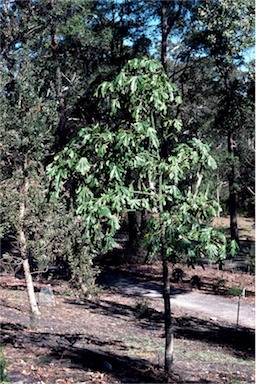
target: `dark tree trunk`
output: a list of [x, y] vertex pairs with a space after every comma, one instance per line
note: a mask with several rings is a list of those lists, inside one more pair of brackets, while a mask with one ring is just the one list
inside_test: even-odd
[[236, 180], [236, 169], [234, 161], [234, 142], [232, 136], [232, 135], [229, 131], [228, 136], [228, 151], [231, 157], [232, 165], [231, 163], [231, 168], [228, 176], [229, 186], [229, 202], [230, 224], [230, 229], [231, 239], [236, 241], [239, 245], [239, 238], [237, 220], [237, 201]]
[[50, 6], [50, 10], [53, 12], [50, 20], [51, 46], [55, 63], [58, 63], [56, 69], [56, 87], [57, 95], [59, 103], [59, 119], [58, 134], [58, 138], [57, 149], [60, 150], [66, 145], [68, 140], [67, 137], [66, 116], [66, 112], [65, 99], [62, 90], [62, 77], [60, 64], [59, 59], [59, 41], [57, 33], [57, 25], [56, 27], [57, 19], [54, 14], [55, 0], [51, 0]]
[[[173, 341], [174, 343], [173, 328], [171, 310], [170, 292], [169, 279], [168, 260], [166, 252], [165, 230], [162, 235], [162, 243], [161, 254], [163, 273], [163, 288], [164, 308], [165, 330], [165, 370], [167, 374], [170, 374], [172, 370], [173, 358]], [[168, 21], [167, 8], [171, 2], [162, 0], [161, 3], [161, 30], [162, 34], [161, 57], [161, 62], [166, 73], [167, 73], [167, 39], [170, 32], [170, 25], [168, 25]], [[161, 215], [163, 211], [163, 207], [161, 202], [162, 188], [162, 176], [160, 176], [159, 184], [160, 204], [159, 210]], [[168, 149], [167, 142], [163, 142], [161, 150], [163, 158], [167, 158]]]
[[141, 233], [141, 216], [140, 218], [141, 213], [139, 212], [129, 212], [128, 215], [128, 222], [129, 242], [129, 252], [133, 253], [134, 255], [137, 254], [140, 247]]
[[161, 62], [163, 66], [166, 73], [167, 73], [167, 39], [169, 32], [168, 24], [167, 11], [167, 2], [163, 0], [161, 2], [161, 31], [162, 35], [161, 48]]

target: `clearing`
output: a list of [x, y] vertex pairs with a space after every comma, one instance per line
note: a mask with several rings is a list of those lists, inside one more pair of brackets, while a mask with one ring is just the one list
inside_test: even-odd
[[[96, 298], [81, 298], [78, 291], [71, 289], [68, 283], [58, 280], [50, 281], [56, 300], [56, 306], [40, 306], [41, 315], [35, 324], [29, 317], [27, 298], [24, 279], [18, 279], [6, 274], [1, 275], [1, 336], [4, 356], [7, 360], [7, 370], [9, 382], [19, 384], [69, 384], [96, 383], [100, 384], [129, 383], [213, 383], [247, 384], [255, 382], [254, 369], [254, 326], [253, 322], [255, 289], [254, 276], [235, 269], [236, 265], [223, 270], [218, 270], [216, 265], [205, 264], [203, 268], [195, 265], [195, 269], [177, 265], [184, 271], [183, 281], [177, 283], [171, 281], [172, 307], [175, 335], [175, 358], [172, 377], [166, 378], [163, 369], [164, 344], [163, 301], [161, 297], [161, 264], [157, 262], [151, 265], [146, 264], [117, 262], [115, 253], [112, 260], [108, 259], [101, 266], [101, 273], [97, 279], [102, 291]], [[233, 295], [244, 288], [246, 295], [241, 300], [239, 323], [237, 328], [237, 317], [238, 297]], [[202, 284], [200, 290], [191, 287], [190, 280], [194, 275], [198, 276]], [[36, 291], [48, 286], [49, 281], [35, 282]], [[252, 230], [252, 221], [243, 221], [248, 227], [245, 231]], [[252, 232], [242, 240], [253, 242]], [[226, 317], [225, 310], [227, 304], [230, 309]], [[217, 226], [226, 225], [219, 220]]]
[[[173, 375], [171, 379], [166, 378], [162, 369], [164, 350], [163, 302], [154, 298], [140, 296], [122, 291], [122, 286], [116, 285], [109, 288], [106, 284], [98, 298], [81, 299], [76, 291], [71, 289], [68, 284], [59, 281], [51, 282], [56, 298], [56, 306], [41, 306], [41, 316], [36, 325], [30, 322], [24, 280], [5, 275], [1, 277], [2, 306], [1, 310], [2, 326], [2, 344], [4, 348], [4, 354], [9, 361], [8, 370], [10, 382], [19, 384], [32, 383], [50, 384], [55, 383], [99, 383], [103, 384], [122, 383], [246, 383], [254, 383], [254, 330], [247, 327], [237, 327], [228, 321], [218, 319], [218, 313], [215, 318], [201, 311], [174, 303], [172, 307], [175, 329], [175, 359]], [[241, 300], [252, 308], [254, 277], [241, 272], [221, 271], [208, 267], [199, 271], [205, 274], [217, 278], [216, 273], [225, 278], [227, 287], [234, 281], [239, 281], [251, 289], [251, 295]], [[123, 266], [119, 272], [120, 276], [132, 279], [136, 269], [136, 277], [143, 276], [142, 283], [150, 279], [153, 284], [160, 273], [160, 265], [134, 265]], [[172, 284], [174, 290], [183, 285], [183, 289], [189, 290], [193, 293], [203, 295], [204, 289], [200, 291], [190, 288], [186, 280], [182, 283]], [[37, 292], [42, 287], [47, 286], [47, 282], [35, 284]], [[108, 266], [104, 273], [109, 273], [112, 267]], [[237, 297], [230, 300], [237, 303]], [[216, 299], [224, 299], [216, 294]], [[188, 269], [187, 274], [195, 272]]]

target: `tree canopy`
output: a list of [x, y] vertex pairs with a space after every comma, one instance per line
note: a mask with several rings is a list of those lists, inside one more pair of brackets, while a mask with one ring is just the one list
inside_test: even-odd
[[[231, 238], [238, 242], [237, 213], [251, 215], [254, 207], [254, 85], [252, 64], [245, 60], [246, 54], [253, 49], [254, 31], [252, 20], [253, 5], [251, 0], [241, 1], [222, 0], [209, 2], [176, 0], [158, 1], [137, 1], [69, 0], [61, 2], [54, 0], [3, 0], [0, 6], [0, 69], [1, 91], [0, 115], [1, 139], [1, 236], [12, 239], [21, 257], [30, 293], [32, 313], [37, 311], [30, 272], [31, 265], [46, 267], [59, 258], [66, 263], [73, 280], [86, 292], [90, 285], [94, 286], [93, 260], [95, 255], [112, 249], [125, 213], [134, 227], [136, 213], [145, 219], [146, 226], [138, 233], [150, 259], [154, 254], [161, 255], [163, 267], [167, 351], [171, 344], [171, 326], [167, 262], [180, 260], [193, 263], [202, 256], [223, 260], [229, 251], [226, 237], [211, 227], [211, 217], [220, 214], [220, 203], [224, 212], [230, 215]], [[167, 352], [168, 366], [172, 358]]]

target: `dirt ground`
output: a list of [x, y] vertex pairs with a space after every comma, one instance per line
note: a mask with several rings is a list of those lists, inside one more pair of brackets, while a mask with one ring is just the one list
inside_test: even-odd
[[[0, 276], [1, 294], [1, 343], [3, 347], [3, 355], [7, 363], [8, 382], [19, 384], [73, 384], [96, 383], [100, 384], [129, 383], [212, 383], [249, 384], [255, 382], [254, 358], [255, 340], [253, 329], [232, 326], [228, 323], [217, 321], [202, 313], [173, 305], [172, 310], [175, 337], [173, 374], [168, 378], [164, 373], [164, 336], [163, 301], [126, 294], [119, 291], [117, 286], [109, 287], [102, 287], [98, 297], [84, 298], [66, 282], [56, 280], [50, 282], [55, 296], [55, 306], [40, 306], [41, 316], [35, 321], [30, 318], [24, 281], [6, 274]], [[182, 281], [178, 283], [171, 281], [172, 289], [194, 290], [207, 295], [226, 296], [237, 302], [236, 290], [245, 288], [246, 294], [242, 301], [254, 307], [255, 299], [255, 276], [242, 272], [218, 270], [216, 265], [208, 266], [204, 269], [198, 265], [193, 268], [176, 265], [170, 268], [170, 275], [174, 268], [181, 268], [184, 273]], [[161, 264], [157, 262], [151, 265], [134, 263], [112, 263], [113, 261], [101, 265], [102, 271], [161, 285]], [[244, 241], [254, 242], [254, 220], [245, 218], [237, 222]], [[189, 282], [196, 274], [201, 281], [200, 291]], [[227, 218], [220, 218], [213, 224], [224, 229], [228, 224]], [[37, 294], [42, 287], [48, 287], [49, 281], [35, 282]]]
[[[237, 219], [239, 234], [239, 238], [242, 240], [249, 239], [255, 241], [255, 223], [254, 218], [238, 216]], [[220, 217], [215, 217], [213, 221], [213, 226], [224, 229], [228, 232], [229, 232], [229, 226], [230, 220], [229, 216], [224, 216]]]
[[[122, 383], [248, 383], [254, 383], [254, 330], [242, 328], [236, 329], [225, 323], [219, 324], [199, 313], [174, 307], [173, 312], [175, 331], [175, 357], [172, 378], [167, 378], [163, 371], [164, 343], [163, 302], [120, 294], [117, 288], [103, 290], [98, 298], [81, 299], [76, 291], [71, 289], [68, 284], [58, 281], [52, 283], [56, 301], [56, 306], [41, 306], [41, 317], [34, 324], [29, 317], [24, 280], [1, 275], [1, 316], [2, 326], [1, 333], [5, 356], [8, 360], [9, 382], [46, 384], [59, 383], [99, 383], [103, 384]], [[238, 281], [254, 292], [253, 276], [245, 274], [234, 275], [234, 273], [207, 269], [207, 274], [201, 277], [204, 281], [216, 278], [216, 273], [220, 273], [220, 277], [225, 279], [227, 287]], [[157, 280], [161, 265], [137, 265], [129, 268], [129, 274]], [[47, 283], [35, 283], [37, 292]], [[196, 271], [186, 270], [187, 279]], [[121, 273], [127, 273], [128, 267], [123, 266]], [[252, 302], [251, 295], [247, 301]]]

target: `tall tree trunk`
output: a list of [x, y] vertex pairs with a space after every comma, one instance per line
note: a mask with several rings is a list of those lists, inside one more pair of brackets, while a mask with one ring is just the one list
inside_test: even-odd
[[[167, 259], [166, 249], [165, 230], [163, 227], [162, 232], [162, 241], [161, 254], [163, 274], [163, 288], [164, 308], [165, 330], [165, 364], [164, 366], [166, 373], [170, 374], [172, 370], [173, 358], [173, 346], [174, 340], [172, 319], [171, 312], [170, 290], [169, 281], [168, 258]], [[161, 2], [161, 30], [162, 34], [161, 53], [161, 62], [166, 73], [167, 73], [167, 39], [170, 32], [170, 27], [168, 24], [167, 7], [171, 2], [163, 0]], [[159, 182], [159, 207], [160, 219], [163, 212], [162, 197], [162, 175], [160, 175]], [[161, 149], [162, 155], [165, 159], [168, 154], [168, 146], [166, 142], [164, 142]]]
[[167, 4], [166, 0], [162, 0], [161, 3], [161, 32], [162, 36], [161, 47], [161, 62], [166, 73], [167, 73], [167, 39], [169, 32], [167, 14]]
[[229, 188], [229, 202], [230, 224], [230, 229], [231, 239], [236, 241], [239, 245], [239, 238], [237, 220], [237, 195], [235, 181], [236, 183], [236, 169], [234, 161], [234, 143], [231, 132], [229, 132], [228, 135], [228, 151], [231, 157], [232, 165], [231, 163], [231, 168], [228, 176]]
[[26, 208], [26, 199], [28, 192], [28, 188], [29, 184], [28, 179], [26, 175], [27, 162], [25, 158], [24, 167], [24, 175], [25, 173], [23, 188], [22, 193], [23, 191], [23, 198], [20, 203], [19, 220], [19, 227], [18, 231], [20, 251], [23, 261], [23, 268], [24, 272], [29, 304], [31, 313], [33, 316], [37, 316], [40, 314], [37, 303], [34, 290], [32, 278], [30, 270], [29, 260], [27, 248], [27, 242], [24, 229], [24, 220]]

